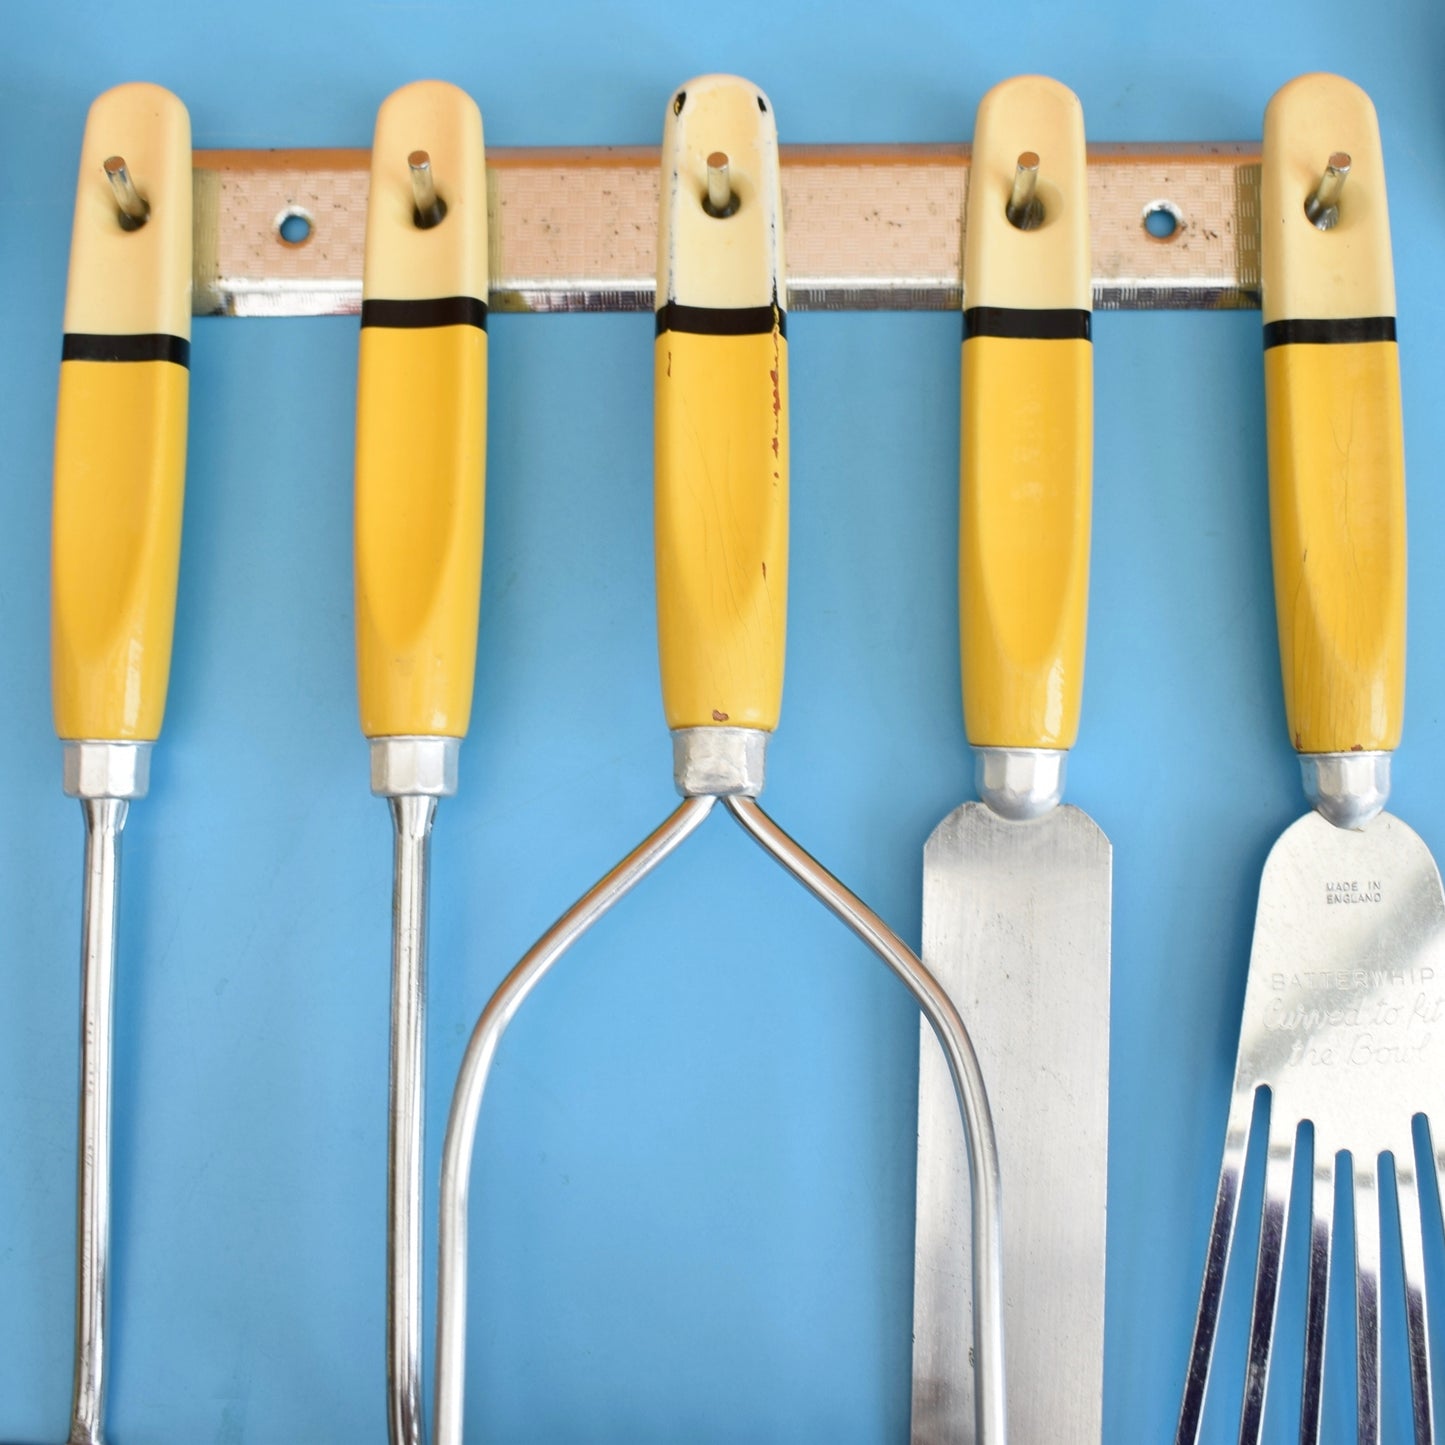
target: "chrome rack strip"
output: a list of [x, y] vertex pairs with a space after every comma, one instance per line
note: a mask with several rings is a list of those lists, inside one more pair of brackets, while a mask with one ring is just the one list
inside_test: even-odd
[[[792, 309], [945, 310], [960, 306], [963, 215], [970, 150], [962, 144], [927, 145], [812, 145], [783, 147], [783, 190], [788, 235], [789, 305]], [[202, 315], [295, 317], [359, 312], [369, 151], [355, 150], [196, 151], [195, 159], [195, 312]], [[1089, 148], [1095, 307], [1113, 309], [1233, 309], [1259, 306], [1259, 144], [1098, 144]], [[658, 201], [658, 154], [649, 148], [490, 149], [491, 307], [498, 312], [633, 311], [652, 307]]]

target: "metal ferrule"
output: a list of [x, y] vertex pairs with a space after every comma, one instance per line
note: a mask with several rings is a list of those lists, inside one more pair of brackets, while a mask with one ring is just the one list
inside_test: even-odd
[[84, 800], [115, 799], [128, 801], [143, 798], [148, 791], [152, 742], [126, 742], [85, 740], [64, 740], [63, 745], [63, 789], [67, 796]]
[[696, 727], [673, 730], [674, 778], [678, 793], [684, 797], [758, 796], [763, 790], [766, 748], [770, 733], [759, 729], [738, 727]]
[[1391, 752], [1363, 751], [1300, 755], [1304, 790], [1311, 806], [1335, 826], [1347, 829], [1361, 829], [1386, 807], [1390, 791]]
[[1039, 818], [1052, 810], [1062, 800], [1068, 751], [1030, 748], [978, 747], [975, 751], [976, 785], [980, 798], [994, 813], [1009, 821], [1025, 821]]
[[457, 792], [460, 738], [406, 735], [371, 739], [371, 790], [374, 796], [390, 798], [413, 796], [446, 797]]

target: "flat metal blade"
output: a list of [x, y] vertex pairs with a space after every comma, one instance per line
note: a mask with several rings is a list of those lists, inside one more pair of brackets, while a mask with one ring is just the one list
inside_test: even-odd
[[1412, 1118], [1422, 1112], [1439, 1121], [1445, 1108], [1445, 897], [1438, 868], [1423, 840], [1398, 818], [1383, 812], [1360, 829], [1339, 828], [1312, 812], [1286, 830], [1268, 856], [1261, 885], [1239, 1046], [1235, 1091], [1271, 1087], [1273, 1119], [1314, 1122], [1316, 1156], [1344, 1149], [1365, 1160], [1387, 1150], [1407, 1160], [1413, 1158]]
[[[1295, 1149], [1309, 1157], [1314, 1177], [1308, 1248], [1310, 1263], [1299, 1439], [1317, 1439], [1327, 1350], [1337, 1346], [1337, 1326], [1328, 1322], [1331, 1269], [1353, 1267], [1357, 1306], [1354, 1349], [1361, 1440], [1379, 1438], [1381, 1295], [1379, 1174], [1396, 1179], [1407, 1342], [1417, 1439], [1430, 1439], [1431, 1391], [1423, 1238], [1439, 1218], [1419, 1205], [1413, 1120], [1422, 1113], [1433, 1132], [1445, 1116], [1445, 893], [1437, 866], [1423, 840], [1400, 820], [1383, 811], [1358, 829], [1336, 826], [1318, 813], [1307, 814], [1284, 831], [1267, 857], [1261, 882], [1225, 1149], [1176, 1441], [1200, 1440], [1257, 1094], [1263, 1086], [1270, 1091], [1262, 1232], [1256, 1277], [1242, 1439], [1258, 1437], [1258, 1421], [1275, 1408], [1269, 1377], [1279, 1285], [1278, 1262], [1285, 1252]], [[1354, 1257], [1338, 1252], [1350, 1217], [1335, 1210], [1336, 1172], [1354, 1195]], [[1437, 1161], [1420, 1160], [1427, 1175], [1445, 1166], [1436, 1144]], [[1312, 1140], [1296, 1136], [1305, 1121], [1312, 1125]]]
[[[1100, 1445], [1102, 1422], [1111, 938], [1111, 844], [1089, 815], [1066, 805], [1033, 822], [1006, 822], [981, 803], [967, 803], [947, 816], [924, 849], [923, 961], [951, 995], [969, 1028], [985, 1077], [997, 1135], [1003, 1186], [1005, 1326], [1009, 1439], [1021, 1445]], [[944, 1055], [924, 1022], [920, 1050], [918, 1175], [916, 1211], [912, 1445], [957, 1445], [974, 1439], [972, 1294], [968, 1255], [970, 1192], [961, 1123]]]

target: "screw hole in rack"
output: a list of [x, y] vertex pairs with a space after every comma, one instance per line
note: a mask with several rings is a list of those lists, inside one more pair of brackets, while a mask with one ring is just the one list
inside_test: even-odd
[[294, 248], [304, 245], [311, 240], [314, 232], [314, 224], [311, 216], [301, 208], [293, 206], [283, 211], [276, 219], [275, 227], [277, 236], [283, 245]]
[[1143, 228], [1155, 240], [1166, 242], [1175, 239], [1183, 228], [1184, 218], [1178, 207], [1167, 201], [1155, 201], [1145, 208], [1142, 219]]

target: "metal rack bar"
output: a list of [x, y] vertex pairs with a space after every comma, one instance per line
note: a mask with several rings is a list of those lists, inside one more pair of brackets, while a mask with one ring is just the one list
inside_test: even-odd
[[[964, 204], [969, 162], [967, 145], [794, 146], [782, 148], [790, 309], [942, 310], [960, 307]], [[203, 316], [303, 316], [357, 313], [360, 305], [369, 151], [353, 150], [197, 151], [195, 158], [195, 312]], [[1110, 309], [1233, 309], [1259, 306], [1259, 144], [1094, 144], [1089, 151], [1095, 306]], [[492, 309], [505, 312], [634, 311], [652, 307], [658, 203], [657, 151], [621, 148], [492, 149], [488, 154]]]

